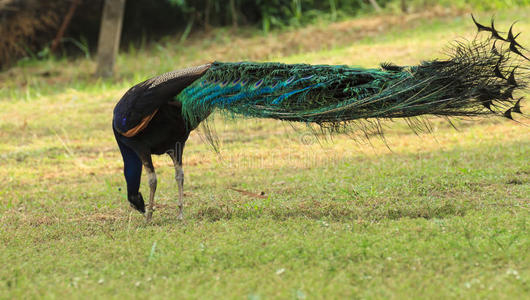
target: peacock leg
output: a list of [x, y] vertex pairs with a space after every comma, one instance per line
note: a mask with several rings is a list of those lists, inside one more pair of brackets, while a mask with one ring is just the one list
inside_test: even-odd
[[178, 202], [179, 212], [177, 217], [179, 220], [183, 220], [183, 194], [184, 174], [182, 166], [182, 156], [184, 145], [184, 143], [178, 142], [176, 144], [175, 151], [170, 152], [169, 154], [173, 161], [175, 170], [175, 179], [178, 186], [179, 198]]
[[144, 160], [143, 161], [144, 166], [147, 172], [148, 177], [149, 189], [150, 187], [149, 203], [147, 209], [146, 215], [146, 219], [148, 222], [151, 220], [153, 211], [154, 211], [154, 200], [157, 184], [157, 179], [154, 167], [152, 163], [152, 160], [150, 156]]

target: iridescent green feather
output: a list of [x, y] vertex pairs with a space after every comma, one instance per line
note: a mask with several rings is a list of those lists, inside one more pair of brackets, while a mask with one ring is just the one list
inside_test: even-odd
[[516, 62], [522, 64], [508, 48], [491, 51], [492, 40], [456, 43], [452, 49], [449, 59], [428, 61], [412, 67], [400, 67], [389, 64], [383, 65], [381, 69], [369, 69], [341, 66], [245, 62], [237, 63], [215, 62], [203, 76], [185, 89], [175, 98], [182, 103], [182, 115], [194, 127], [216, 109], [236, 115], [329, 125], [343, 124], [350, 121], [374, 118], [406, 118], [428, 114], [446, 116], [472, 116], [507, 109], [514, 105], [513, 92], [525, 88], [528, 77], [528, 68], [522, 67], [520, 72], [515, 72], [519, 78], [516, 84], [506, 79]]

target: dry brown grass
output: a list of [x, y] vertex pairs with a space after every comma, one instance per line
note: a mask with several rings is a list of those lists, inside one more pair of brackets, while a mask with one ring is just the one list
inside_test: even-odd
[[[439, 7], [435, 7], [422, 12], [400, 15], [385, 14], [334, 23], [330, 25], [314, 24], [298, 30], [292, 30], [284, 32], [278, 32], [264, 36], [255, 37], [251, 39], [244, 35], [235, 34], [228, 42], [221, 46], [216, 43], [214, 48], [201, 49], [202, 57], [209, 57], [213, 60], [223, 57], [227, 59], [236, 59], [261, 60], [288, 56], [302, 52], [313, 52], [348, 45], [357, 40], [382, 34], [393, 28], [407, 29], [416, 26], [419, 21], [433, 18], [442, 19], [464, 14], [464, 11], [446, 9]], [[209, 33], [197, 35], [189, 42], [189, 46], [199, 46], [203, 41], [215, 39], [218, 32], [214, 31]]]
[[37, 46], [41, 44], [43, 38], [41, 35], [45, 32], [53, 32], [58, 25], [61, 11], [57, 9], [59, 5], [53, 1], [27, 1], [21, 4], [20, 1], [14, 1], [4, 0], [0, 2], [0, 12], [3, 16], [0, 22], [0, 67], [3, 67], [18, 58], [25, 56], [30, 56], [32, 52], [38, 50]]

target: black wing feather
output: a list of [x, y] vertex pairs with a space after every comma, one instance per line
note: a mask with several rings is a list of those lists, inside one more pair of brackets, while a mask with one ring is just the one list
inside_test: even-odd
[[209, 68], [210, 64], [183, 69], [166, 73], [156, 77], [147, 80], [134, 86], [128, 90], [116, 105], [114, 109], [113, 125], [119, 132], [124, 133], [138, 125], [145, 117], [150, 115], [163, 105], [170, 101], [185, 88], [203, 75]]

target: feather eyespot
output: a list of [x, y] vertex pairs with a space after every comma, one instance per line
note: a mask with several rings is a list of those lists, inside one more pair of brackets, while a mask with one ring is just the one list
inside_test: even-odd
[[241, 80], [240, 78], [233, 80], [231, 84], [233, 85], [237, 85]]
[[224, 81], [223, 81], [218, 85], [221, 87], [225, 87], [228, 83], [230, 81], [226, 80]]
[[296, 76], [292, 76], [286, 80], [285, 84], [289, 84], [294, 81], [295, 77]]
[[255, 83], [253, 87], [256, 88], [258, 88], [263, 83], [263, 79], [261, 79]]
[[246, 79], [242, 80], [240, 84], [243, 86], [247, 84], [249, 82], [247, 81], [249, 80]]

